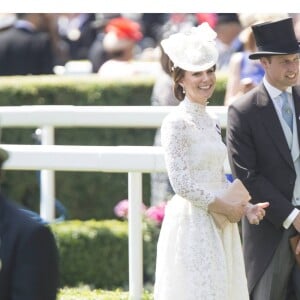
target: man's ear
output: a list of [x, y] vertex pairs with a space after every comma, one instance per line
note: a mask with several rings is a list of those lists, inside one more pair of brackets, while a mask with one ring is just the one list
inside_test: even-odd
[[265, 57], [261, 57], [260, 60], [261, 65], [262, 63], [263, 68], [267, 68], [267, 67], [270, 63], [270, 58]]

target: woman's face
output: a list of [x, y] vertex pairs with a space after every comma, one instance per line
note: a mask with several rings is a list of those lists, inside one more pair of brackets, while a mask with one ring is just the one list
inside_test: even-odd
[[216, 81], [215, 70], [215, 66], [207, 70], [198, 72], [185, 71], [183, 77], [180, 82], [185, 92], [188, 99], [194, 102], [200, 103], [201, 104], [205, 104], [212, 95], [215, 87]]
[[291, 54], [287, 55], [275, 55], [269, 58], [265, 57], [261, 58], [261, 61], [266, 73], [266, 77], [271, 84], [281, 90], [285, 90], [287, 87], [295, 85], [297, 83], [299, 71], [299, 54]]

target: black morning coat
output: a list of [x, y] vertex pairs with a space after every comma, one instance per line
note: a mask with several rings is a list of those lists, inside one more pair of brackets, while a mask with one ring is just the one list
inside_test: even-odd
[[[252, 225], [244, 218], [243, 223], [243, 246], [248, 284], [250, 293], [268, 265], [284, 232], [283, 223], [294, 208], [291, 202], [296, 176], [292, 157], [282, 128], [273, 103], [262, 82], [255, 88], [233, 103], [228, 110], [227, 141], [229, 160], [234, 177], [240, 178], [248, 189], [253, 203], [269, 201], [270, 205], [266, 210], [266, 216], [258, 226]], [[292, 91], [295, 108], [298, 137], [300, 142], [300, 87], [293, 87]]]

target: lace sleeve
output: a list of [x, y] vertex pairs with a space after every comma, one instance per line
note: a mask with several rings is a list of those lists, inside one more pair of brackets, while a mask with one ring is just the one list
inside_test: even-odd
[[193, 205], [201, 207], [206, 210], [209, 203], [213, 201], [215, 197], [215, 195], [206, 191], [200, 187], [198, 182], [193, 182], [191, 175], [191, 167], [189, 163], [188, 152], [191, 142], [187, 133], [188, 126], [185, 120], [179, 118], [167, 117], [164, 121], [161, 128], [161, 140], [165, 153], [165, 158], [166, 166], [170, 182], [176, 194], [192, 202]]

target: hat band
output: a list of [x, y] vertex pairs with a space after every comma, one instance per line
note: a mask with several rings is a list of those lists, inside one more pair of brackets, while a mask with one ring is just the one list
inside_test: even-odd
[[275, 44], [277, 45], [271, 44], [266, 44], [259, 46], [258, 47], [258, 51], [263, 52], [269, 52], [288, 53], [294, 53], [300, 51], [300, 49], [297, 41], [293, 41], [293, 42], [282, 44]]

